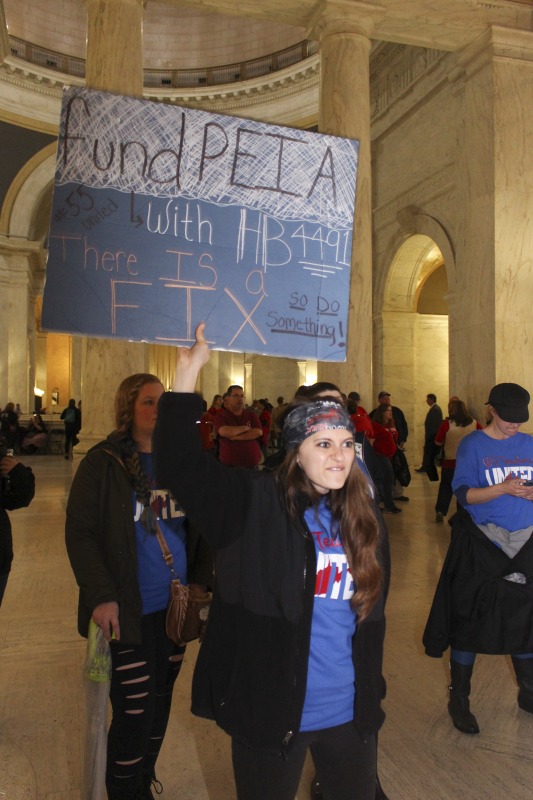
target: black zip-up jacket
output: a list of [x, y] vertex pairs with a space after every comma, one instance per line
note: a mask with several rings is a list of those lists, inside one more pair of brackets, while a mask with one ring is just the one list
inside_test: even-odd
[[[81, 462], [74, 477], [67, 506], [66, 531], [66, 545], [73, 572], [80, 588], [78, 610], [78, 630], [82, 636], [87, 637], [89, 622], [94, 608], [101, 603], [114, 601], [119, 604], [119, 617], [122, 642], [139, 645], [141, 638], [142, 603], [137, 576], [137, 551], [133, 511], [132, 486], [118, 450], [111, 437], [93, 447]], [[187, 540], [188, 581], [210, 586], [212, 583], [212, 560], [209, 547], [193, 528], [187, 525]]]
[[[492, 654], [516, 654], [533, 652], [533, 535], [512, 559], [479, 529], [465, 509], [460, 506], [450, 521], [452, 529], [451, 541], [442, 569], [423, 637], [426, 654], [433, 657], [440, 657], [448, 647], [470, 652]], [[516, 583], [505, 577], [518, 572], [525, 576], [527, 583]]]
[[[290, 519], [272, 473], [225, 466], [202, 451], [196, 423], [201, 413], [201, 400], [197, 395], [165, 393], [160, 400], [154, 440], [155, 467], [159, 482], [167, 485], [216, 553], [214, 597], [207, 632], [199, 654], [193, 680], [192, 712], [215, 720], [222, 729], [240, 741], [275, 752], [286, 751], [299, 728], [305, 695], [316, 571], [315, 546], [302, 518], [296, 525]], [[378, 731], [385, 717], [379, 703], [386, 692], [381, 670], [385, 624], [383, 595], [366, 621], [357, 627], [353, 648], [357, 688], [354, 721], [363, 738]], [[388, 549], [384, 532], [384, 561], [388, 576]]]
[[10, 471], [8, 475], [8, 480], [1, 478], [2, 483], [0, 487], [0, 575], [4, 575], [10, 572], [13, 555], [13, 546], [11, 525], [7, 510], [13, 510], [28, 506], [33, 498], [35, 491], [35, 479], [32, 469], [18, 462]]

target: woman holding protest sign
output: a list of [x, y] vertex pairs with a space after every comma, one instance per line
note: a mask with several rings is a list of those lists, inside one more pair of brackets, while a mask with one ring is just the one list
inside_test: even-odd
[[[239, 800], [294, 800], [308, 748], [311, 752], [324, 796], [342, 800], [374, 800], [376, 792], [376, 734], [384, 719], [380, 704], [385, 688], [381, 670], [384, 629], [384, 599], [388, 581], [389, 554], [369, 480], [355, 459], [353, 423], [344, 408], [332, 399], [297, 398], [287, 411], [284, 424], [285, 459], [276, 473], [227, 467], [202, 452], [195, 424], [201, 412], [201, 399], [194, 392], [197, 376], [210, 357], [202, 323], [196, 330], [196, 344], [190, 349], [180, 348], [173, 391], [161, 396], [154, 440], [156, 475], [186, 507], [188, 515], [216, 551], [216, 580], [209, 626], [199, 654], [193, 682], [192, 712], [212, 719], [232, 737], [233, 766]], [[205, 503], [205, 486], [209, 486], [209, 503]]]

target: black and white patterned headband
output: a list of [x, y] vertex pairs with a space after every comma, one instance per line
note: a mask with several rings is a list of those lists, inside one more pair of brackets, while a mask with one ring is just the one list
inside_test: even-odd
[[316, 433], [328, 430], [345, 429], [353, 436], [354, 428], [350, 416], [344, 408], [337, 402], [323, 399], [314, 401], [298, 406], [288, 413], [285, 419], [283, 429], [285, 448], [289, 450], [297, 446], [310, 436]]

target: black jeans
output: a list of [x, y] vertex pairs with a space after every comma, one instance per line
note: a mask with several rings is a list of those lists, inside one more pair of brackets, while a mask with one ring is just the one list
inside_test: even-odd
[[439, 481], [438, 472], [435, 465], [435, 459], [439, 449], [435, 446], [434, 437], [425, 440], [422, 468], [425, 470], [430, 481]]
[[352, 722], [319, 731], [298, 733], [293, 746], [286, 758], [281, 755], [244, 745], [232, 739], [233, 764], [238, 800], [294, 800], [298, 789], [307, 750], [310, 750], [324, 800], [375, 800], [376, 786], [376, 741], [374, 735], [365, 742], [360, 738]]
[[436, 512], [446, 515], [453, 497], [452, 482], [455, 470], [455, 467], [447, 468], [443, 467], [441, 470], [441, 477], [437, 499], [435, 508]]
[[378, 483], [377, 487], [381, 498], [383, 500], [385, 508], [390, 509], [394, 507], [395, 505], [393, 497], [394, 481], [395, 481], [393, 468], [391, 459], [386, 456], [376, 452], [377, 459], [379, 463], [380, 473], [377, 477]]
[[113, 714], [108, 736], [106, 782], [108, 800], [134, 800], [142, 787], [149, 786], [166, 730], [171, 707], [173, 686], [181, 667], [185, 648], [174, 645], [167, 637], [165, 631], [165, 621], [166, 609], [146, 616], [142, 618], [142, 641], [140, 645], [129, 645], [121, 641], [111, 642], [112, 672], [110, 695]]

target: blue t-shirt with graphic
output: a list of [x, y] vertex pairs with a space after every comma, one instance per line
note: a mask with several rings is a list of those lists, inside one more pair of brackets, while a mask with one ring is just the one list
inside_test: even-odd
[[[133, 507], [136, 535], [138, 566], [138, 579], [143, 606], [143, 614], [149, 614], [166, 608], [169, 599], [170, 571], [164, 560], [159, 542], [156, 536], [145, 529], [140, 520], [143, 507], [133, 492]], [[155, 480], [153, 476], [152, 455], [147, 453], [139, 453], [141, 468], [149, 478], [152, 488], [150, 505], [156, 516], [167, 545], [173, 556], [174, 562], [173, 568], [176, 575], [182, 582], [187, 583], [186, 533], [184, 513], [177, 502], [170, 497], [168, 490], [155, 488]]]
[[354, 590], [354, 583], [345, 552], [340, 542], [338, 531], [332, 531], [331, 514], [323, 498], [318, 509], [310, 508], [305, 512], [305, 521], [312, 535], [317, 555], [317, 563], [306, 693], [300, 731], [319, 730], [346, 723], [353, 719], [355, 690], [355, 672], [352, 656], [352, 641], [356, 627], [356, 617], [350, 603]]
[[[451, 486], [454, 492], [463, 486], [474, 488], [486, 487], [502, 483], [509, 475], [526, 480], [533, 480], [533, 437], [519, 432], [509, 438], [501, 440], [490, 437], [484, 431], [480, 430], [471, 433], [462, 440], [458, 448], [456, 466]], [[533, 501], [509, 495], [502, 495], [485, 503], [472, 504], [464, 503], [465, 508], [477, 525], [493, 523], [509, 531], [516, 531], [533, 525]]]

